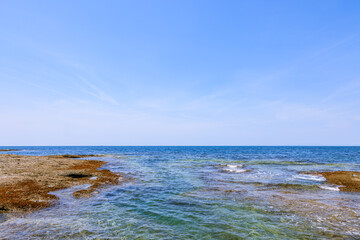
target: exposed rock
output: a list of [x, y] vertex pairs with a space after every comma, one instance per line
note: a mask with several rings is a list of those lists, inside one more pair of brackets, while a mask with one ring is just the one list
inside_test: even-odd
[[332, 184], [340, 185], [342, 186], [338, 188], [342, 191], [359, 192], [360, 192], [360, 172], [346, 171], [337, 171], [333, 172], [318, 172], [324, 177], [325, 177], [328, 182]]
[[6, 154], [0, 154], [0, 211], [27, 211], [50, 206], [53, 204], [57, 197], [49, 192], [55, 191], [77, 185], [92, 184], [89, 188], [72, 193], [76, 197], [89, 197], [93, 194], [95, 190], [110, 184], [118, 184], [120, 175], [107, 170], [97, 170], [107, 162], [95, 160], [82, 160], [73, 158], [81, 158], [88, 155], [67, 155], [57, 156], [26, 156]]

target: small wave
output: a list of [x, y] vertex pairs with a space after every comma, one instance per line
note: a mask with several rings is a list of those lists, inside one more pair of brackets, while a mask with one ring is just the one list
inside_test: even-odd
[[244, 167], [244, 165], [242, 164], [221, 164], [217, 166], [219, 168], [220, 166], [221, 171], [229, 173], [242, 173], [250, 171], [247, 169], [243, 169]]
[[324, 176], [319, 175], [303, 174], [298, 174], [300, 175], [296, 175], [295, 178], [306, 180], [315, 181], [317, 181], [322, 182], [327, 180], [323, 177]]
[[340, 186], [335, 186], [323, 185], [319, 185], [320, 188], [325, 190], [336, 191], [340, 191]]
[[222, 170], [226, 172], [237, 173], [241, 173], [249, 171], [250, 170], [244, 169], [224, 169]]
[[229, 168], [241, 168], [245, 166], [243, 165], [241, 165], [229, 164], [224, 165]]

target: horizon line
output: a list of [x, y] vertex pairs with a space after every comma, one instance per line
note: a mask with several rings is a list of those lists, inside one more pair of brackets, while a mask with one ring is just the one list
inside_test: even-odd
[[0, 148], [5, 147], [360, 147], [360, 145], [1, 145]]

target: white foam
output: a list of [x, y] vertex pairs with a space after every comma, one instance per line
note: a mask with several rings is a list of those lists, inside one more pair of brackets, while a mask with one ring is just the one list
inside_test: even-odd
[[238, 165], [234, 165], [228, 164], [226, 166], [230, 168], [238, 168]]
[[242, 165], [230, 164], [224, 164], [226, 165], [222, 165], [227, 167], [230, 168], [241, 168], [245, 166], [241, 164]]
[[221, 169], [226, 172], [235, 173], [241, 173], [249, 171], [245, 169], [240, 169], [244, 167], [244, 165], [242, 164], [224, 164], [220, 166], [224, 167]]
[[223, 170], [227, 172], [238, 173], [242, 173], [248, 171], [245, 169], [225, 169]]
[[327, 180], [322, 176], [318, 175], [304, 174], [298, 174], [300, 175], [296, 175], [295, 178], [306, 180], [315, 181], [317, 181], [322, 182]]
[[335, 191], [340, 191], [339, 186], [334, 186], [320, 185], [319, 187], [322, 189], [326, 190]]

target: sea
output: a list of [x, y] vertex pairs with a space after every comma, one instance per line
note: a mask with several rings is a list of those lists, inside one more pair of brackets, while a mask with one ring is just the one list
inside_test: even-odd
[[360, 193], [339, 191], [341, 186], [329, 184], [318, 172], [327, 171], [360, 171], [360, 147], [335, 147], [221, 146], [133, 146], [93, 146], [69, 147], [63, 146], [11, 147], [7, 146], [0, 149], [20, 149], [16, 152], [3, 152], [24, 155], [100, 154], [104, 156], [94, 158], [109, 162], [101, 167], [122, 174], [124, 181], [118, 185], [106, 187], [90, 198], [75, 198], [71, 196], [74, 191], [88, 187], [84, 185], [53, 192], [59, 199], [54, 206], [30, 213], [23, 214], [15, 213], [0, 215], [0, 239], [166, 239], [171, 240], [180, 239], [360, 239]]

